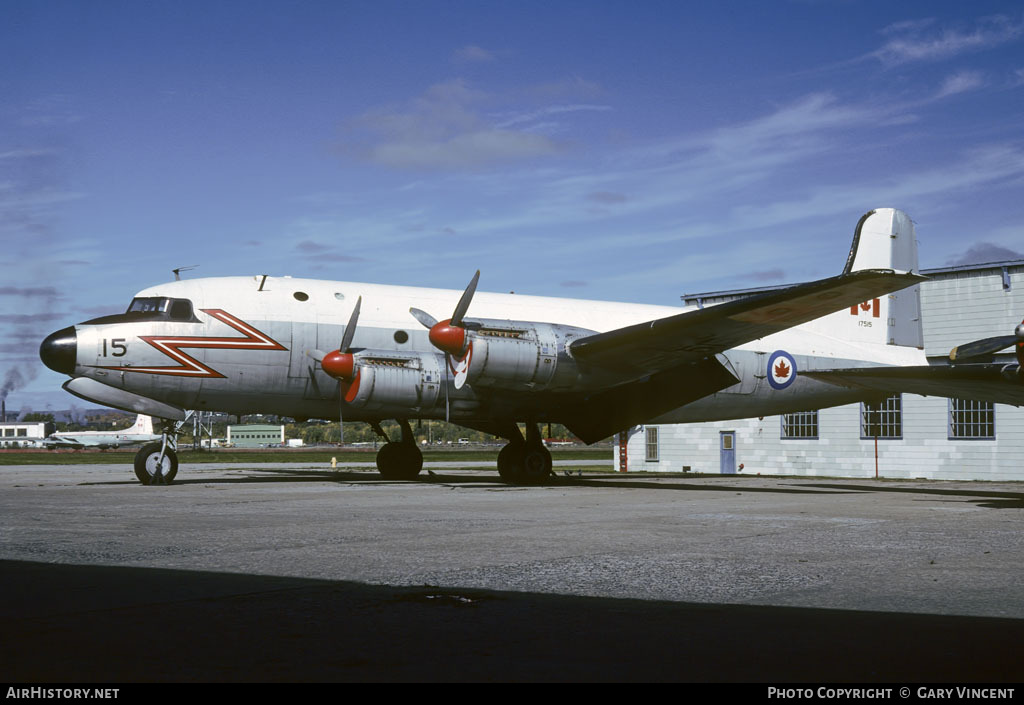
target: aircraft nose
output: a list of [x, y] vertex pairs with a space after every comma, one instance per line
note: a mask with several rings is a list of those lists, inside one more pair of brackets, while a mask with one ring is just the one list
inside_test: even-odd
[[69, 375], [74, 373], [77, 355], [77, 335], [73, 325], [50, 334], [41, 344], [39, 352], [40, 358], [45, 365], [55, 371]]

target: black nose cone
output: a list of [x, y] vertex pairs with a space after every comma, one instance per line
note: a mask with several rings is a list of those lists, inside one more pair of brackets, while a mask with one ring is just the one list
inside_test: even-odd
[[77, 335], [73, 325], [50, 334], [41, 344], [39, 353], [42, 362], [52, 370], [69, 375], [74, 373], [77, 355]]

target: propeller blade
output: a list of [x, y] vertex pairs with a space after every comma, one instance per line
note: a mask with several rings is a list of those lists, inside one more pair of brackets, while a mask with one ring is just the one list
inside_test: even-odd
[[1019, 339], [1016, 335], [1003, 335], [975, 341], [954, 347], [949, 355], [951, 361], [962, 361], [974, 358], [990, 356], [1017, 343]]
[[322, 362], [323, 358], [328, 354], [323, 351], [316, 349], [311, 350], [306, 350], [305, 354], [318, 362]]
[[348, 324], [345, 329], [341, 343], [338, 349], [343, 353], [348, 351], [351, 345], [356, 329], [361, 306], [361, 295], [357, 300], [349, 320]]
[[480, 275], [480, 271], [478, 269], [464, 292], [457, 305], [451, 319], [451, 325], [460, 327], [474, 295]]
[[445, 419], [446, 423], [450, 423], [450, 405], [449, 394], [448, 373], [448, 369], [450, 362], [450, 356], [446, 352], [444, 360], [444, 377], [445, 399], [445, 408], [446, 414]]
[[408, 310], [422, 325], [429, 329], [436, 325], [438, 322], [435, 318], [423, 310], [413, 307]]

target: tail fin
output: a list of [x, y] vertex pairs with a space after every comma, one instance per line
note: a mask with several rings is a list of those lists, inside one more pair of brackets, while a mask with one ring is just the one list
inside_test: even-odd
[[143, 414], [139, 414], [131, 430], [134, 432], [144, 434], [153, 434], [153, 428], [152, 417]]
[[[818, 320], [823, 330], [833, 337], [857, 343], [893, 345], [920, 348], [924, 346], [920, 300], [920, 286], [916, 285], [854, 306]], [[866, 213], [857, 224], [852, 245], [843, 274], [869, 269], [881, 269], [917, 273], [919, 268], [916, 237], [913, 223], [906, 213], [892, 208], [880, 208]]]
[[918, 258], [916, 237], [913, 223], [907, 214], [902, 211], [891, 208], [880, 208], [869, 212], [862, 216], [856, 227], [853, 242], [843, 274], [847, 274], [864, 269], [890, 269], [899, 272], [918, 272]]

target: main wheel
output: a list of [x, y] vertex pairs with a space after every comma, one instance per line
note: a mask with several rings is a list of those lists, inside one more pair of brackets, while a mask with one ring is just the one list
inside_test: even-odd
[[530, 485], [541, 484], [549, 477], [552, 467], [552, 459], [549, 451], [542, 445], [533, 446], [520, 443], [509, 443], [499, 453], [497, 460], [498, 471], [501, 478], [507, 482], [520, 485]]
[[539, 484], [547, 480], [551, 474], [552, 468], [552, 458], [550, 453], [542, 444], [534, 447], [528, 446], [526, 448], [523, 460], [523, 472], [525, 484]]
[[170, 484], [176, 475], [178, 467], [178, 460], [175, 452], [169, 448], [164, 452], [163, 460], [159, 467], [161, 477], [157, 479], [158, 462], [162, 445], [159, 441], [143, 446], [135, 456], [134, 465], [135, 474], [141, 483], [145, 485], [160, 484]]
[[521, 443], [509, 443], [500, 450], [497, 459], [497, 467], [499, 475], [503, 481], [513, 484], [522, 484], [521, 476], [523, 463], [524, 447]]
[[376, 457], [377, 468], [383, 478], [391, 480], [411, 480], [416, 478], [421, 471], [423, 462], [422, 454], [416, 446], [408, 443], [390, 442], [380, 448]]

